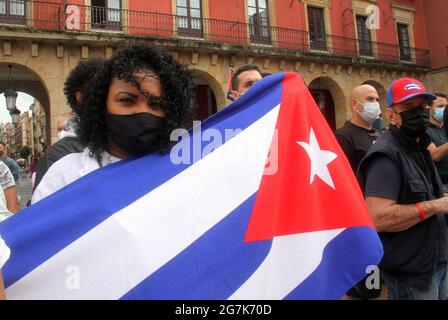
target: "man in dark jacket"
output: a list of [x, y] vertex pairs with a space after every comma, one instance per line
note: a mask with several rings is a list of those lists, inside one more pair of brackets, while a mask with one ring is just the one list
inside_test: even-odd
[[358, 178], [365, 195], [367, 205], [372, 215], [384, 247], [384, 255], [380, 265], [381, 272], [392, 299], [446, 299], [446, 281], [448, 254], [447, 225], [444, 215], [448, 213], [448, 197], [443, 197], [443, 187], [428, 148], [430, 140], [426, 132], [429, 125], [429, 103], [435, 99], [434, 95], [427, 93], [425, 87], [418, 81], [409, 77], [394, 81], [387, 95], [388, 107], [386, 114], [390, 127], [375, 143], [361, 162], [358, 171]]

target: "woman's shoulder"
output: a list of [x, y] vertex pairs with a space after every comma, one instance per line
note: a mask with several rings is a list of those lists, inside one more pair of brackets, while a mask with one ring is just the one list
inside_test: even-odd
[[0, 270], [1, 270], [3, 266], [9, 258], [10, 254], [10, 250], [6, 245], [2, 238], [0, 236]]
[[47, 171], [33, 194], [32, 203], [34, 203], [64, 187], [88, 173], [98, 168], [98, 163], [94, 159], [90, 157], [90, 153], [88, 149], [86, 149], [82, 152], [78, 153], [72, 153], [65, 156], [54, 163]]

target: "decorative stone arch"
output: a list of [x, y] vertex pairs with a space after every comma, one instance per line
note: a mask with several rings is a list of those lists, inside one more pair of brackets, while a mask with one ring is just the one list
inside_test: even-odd
[[194, 78], [198, 79], [209, 86], [213, 94], [216, 101], [216, 109], [219, 110], [223, 108], [226, 104], [226, 93], [225, 91], [219, 82], [212, 75], [205, 71], [200, 69], [196, 69], [192, 68], [191, 70], [193, 73]]
[[[331, 128], [336, 129], [342, 127], [346, 121], [350, 118], [351, 113], [347, 106], [347, 101], [346, 97], [342, 88], [335, 80], [328, 77], [322, 77], [322, 76], [314, 79], [309, 83], [308, 87], [312, 93], [320, 91], [328, 91], [331, 95], [333, 102], [333, 111], [330, 110], [326, 115], [327, 120]], [[332, 114], [333, 119], [329, 118]]]
[[14, 89], [27, 94], [35, 98], [45, 110], [46, 120], [46, 136], [47, 142], [50, 142], [51, 132], [51, 118], [50, 97], [47, 83], [43, 79], [38, 72], [22, 64], [14, 62], [4, 62], [0, 61], [0, 95], [11, 87], [9, 79], [10, 74], [8, 65], [12, 65], [12, 69], [14, 84]]

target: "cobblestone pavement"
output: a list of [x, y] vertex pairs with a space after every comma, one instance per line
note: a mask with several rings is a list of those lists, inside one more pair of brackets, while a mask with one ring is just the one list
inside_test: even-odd
[[21, 210], [25, 208], [27, 203], [31, 198], [32, 192], [32, 185], [30, 177], [29, 179], [29, 174], [21, 174], [19, 181], [16, 185], [16, 187], [20, 202], [20, 208]]

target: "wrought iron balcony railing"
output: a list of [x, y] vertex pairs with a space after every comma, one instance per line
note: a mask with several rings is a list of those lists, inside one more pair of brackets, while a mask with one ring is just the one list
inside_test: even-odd
[[401, 47], [396, 44], [363, 41], [353, 38], [333, 35], [315, 34], [301, 30], [251, 24], [243, 22], [201, 18], [191, 18], [167, 14], [70, 4], [49, 2], [18, 0], [0, 0], [0, 24], [18, 24], [41, 30], [57, 30], [67, 32], [103, 32], [120, 33], [131, 36], [140, 37], [186, 39], [249, 46], [260, 46], [291, 50], [295, 51], [345, 57], [356, 57], [374, 61], [398, 63], [406, 63], [429, 67], [429, 50], [407, 47]]

